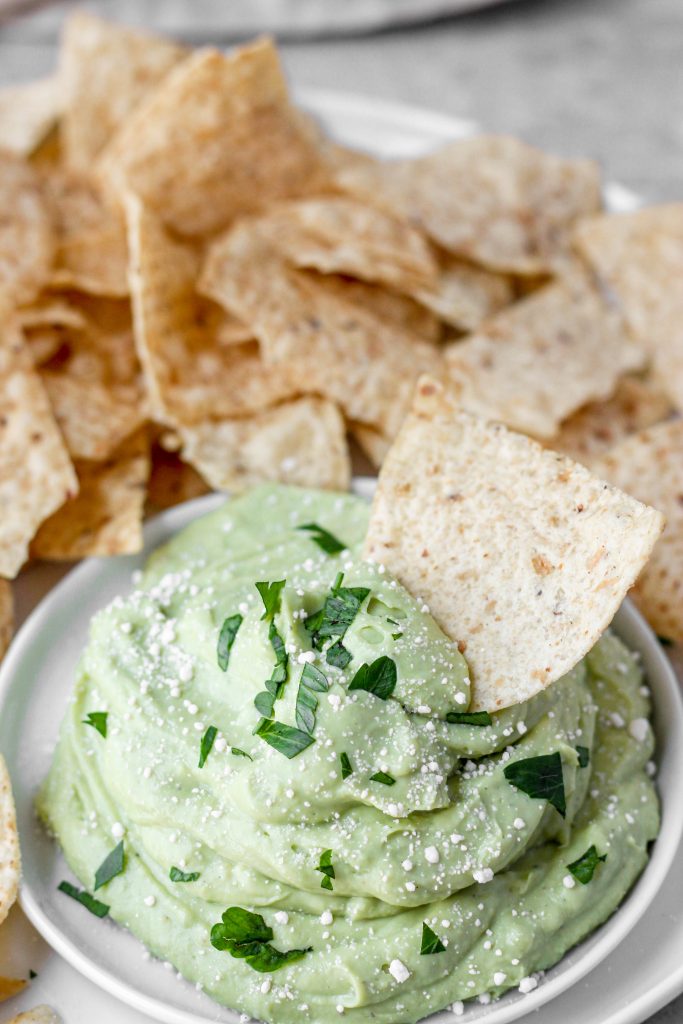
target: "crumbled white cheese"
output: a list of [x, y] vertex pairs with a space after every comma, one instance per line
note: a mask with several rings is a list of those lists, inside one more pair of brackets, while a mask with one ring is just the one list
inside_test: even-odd
[[398, 959], [393, 959], [389, 965], [389, 972], [398, 984], [403, 983], [410, 977], [410, 972], [404, 964]]

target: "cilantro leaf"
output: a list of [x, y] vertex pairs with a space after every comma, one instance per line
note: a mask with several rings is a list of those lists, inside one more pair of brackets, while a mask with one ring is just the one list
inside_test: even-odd
[[274, 703], [275, 695], [266, 691], [261, 691], [254, 697], [254, 705], [261, 716], [266, 719], [272, 719], [274, 712]]
[[564, 818], [566, 813], [566, 800], [561, 756], [559, 752], [537, 756], [516, 761], [505, 766], [504, 771], [505, 778], [514, 786], [533, 798], [547, 800]]
[[607, 858], [607, 854], [599, 855], [595, 845], [591, 845], [582, 856], [567, 866], [572, 875], [582, 884], [586, 885], [592, 880], [595, 870], [600, 862], [604, 862]]
[[426, 922], [423, 922], [422, 936], [421, 941], [421, 955], [430, 955], [439, 953], [445, 951], [446, 947], [432, 929], [428, 926]]
[[200, 755], [198, 765], [199, 769], [203, 767], [211, 751], [218, 731], [215, 726], [209, 726], [202, 737], [200, 747]]
[[352, 656], [340, 641], [335, 641], [328, 649], [326, 653], [326, 659], [327, 663], [342, 669], [346, 667], [352, 659]]
[[370, 664], [364, 663], [355, 674], [349, 686], [349, 690], [364, 690], [374, 695], [380, 699], [385, 700], [393, 693], [397, 680], [397, 670], [395, 662], [389, 656], [381, 656]]
[[389, 786], [393, 786], [396, 780], [389, 774], [383, 771], [378, 771], [371, 776], [370, 777], [370, 781], [375, 781], [383, 784]]
[[577, 744], [576, 749], [578, 756], [578, 764], [581, 769], [587, 767], [590, 761], [590, 751], [588, 747]]
[[101, 734], [103, 738], [107, 738], [107, 726], [108, 712], [95, 711], [97, 712], [89, 712], [83, 723], [94, 728]]
[[253, 762], [253, 757], [248, 753], [240, 748], [233, 746], [230, 749], [231, 753], [236, 756], [240, 756], [248, 759]]
[[370, 589], [365, 587], [347, 588], [342, 586], [343, 574], [339, 573], [321, 609], [304, 620], [304, 626], [311, 635], [313, 646], [320, 651], [326, 640], [341, 640], [358, 613], [363, 602], [370, 593]]
[[171, 866], [169, 874], [170, 881], [185, 883], [196, 881], [200, 876], [200, 872], [185, 872], [175, 866]]
[[485, 711], [468, 713], [452, 711], [446, 714], [446, 721], [451, 724], [463, 724], [482, 727], [491, 725], [493, 720], [490, 714]]
[[279, 699], [282, 695], [287, 681], [289, 659], [284, 642], [273, 622], [271, 622], [269, 629], [269, 640], [275, 654], [276, 664], [271, 675], [270, 679], [266, 681], [266, 688], [274, 695], [275, 699]]
[[353, 773], [353, 768], [347, 753], [343, 751], [340, 756], [341, 770], [341, 778], [344, 780]]
[[332, 849], [327, 849], [321, 853], [318, 866], [316, 870], [322, 873], [323, 877], [321, 881], [321, 888], [333, 891], [333, 883], [332, 881], [335, 877], [335, 869], [332, 860]]
[[286, 583], [285, 579], [273, 582], [259, 582], [255, 583], [256, 588], [261, 596], [264, 606], [264, 612], [261, 618], [262, 620], [271, 621], [280, 608], [282, 591]]
[[109, 912], [109, 906], [96, 899], [85, 891], [79, 889], [67, 881], [62, 881], [58, 886], [58, 890], [71, 897], [85, 907], [90, 913], [99, 918], [105, 917]]
[[95, 882], [93, 891], [96, 891], [124, 870], [125, 863], [124, 844], [122, 839], [106, 857], [97, 869], [95, 876]]
[[255, 970], [261, 972], [271, 972], [303, 958], [312, 947], [281, 952], [268, 943], [273, 937], [272, 929], [266, 923], [263, 917], [239, 907], [230, 907], [222, 914], [222, 922], [213, 926], [211, 930], [211, 943], [217, 950], [230, 952], [233, 957], [243, 959]]
[[217, 648], [217, 660], [219, 668], [225, 672], [228, 667], [231, 650], [240, 627], [243, 621], [243, 617], [239, 614], [235, 614], [225, 619], [221, 628], [218, 639]]
[[253, 732], [279, 752], [291, 760], [313, 743], [315, 739], [306, 732], [267, 718], [263, 717]]
[[296, 718], [297, 726], [302, 730], [312, 735], [316, 720], [315, 715], [318, 705], [318, 699], [315, 693], [328, 691], [329, 684], [324, 674], [317, 668], [308, 662], [304, 667], [301, 677], [296, 702]]
[[347, 546], [332, 534], [317, 523], [312, 522], [298, 526], [297, 530], [310, 532], [312, 541], [318, 545], [322, 550], [328, 554], [334, 555], [346, 550]]

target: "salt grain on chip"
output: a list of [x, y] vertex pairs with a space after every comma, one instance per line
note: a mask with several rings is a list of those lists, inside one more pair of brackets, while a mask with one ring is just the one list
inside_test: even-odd
[[571, 669], [597, 641], [645, 564], [663, 527], [662, 515], [607, 484], [564, 456], [545, 450], [529, 438], [461, 410], [441, 384], [424, 377], [417, 388], [413, 409], [383, 464], [373, 505], [364, 555], [386, 566], [416, 597], [425, 602], [444, 630], [462, 649], [473, 673], [473, 709], [494, 711], [527, 700]]

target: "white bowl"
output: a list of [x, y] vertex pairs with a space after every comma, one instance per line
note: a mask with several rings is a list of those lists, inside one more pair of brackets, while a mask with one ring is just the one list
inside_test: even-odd
[[[56, 843], [48, 838], [34, 816], [33, 803], [36, 791], [48, 769], [59, 727], [72, 686], [76, 663], [86, 640], [89, 621], [94, 612], [131, 587], [131, 573], [142, 565], [151, 551], [197, 517], [217, 507], [225, 498], [215, 494], [166, 511], [145, 525], [145, 550], [137, 556], [113, 559], [90, 559], [76, 568], [48, 594], [23, 625], [0, 671], [0, 747], [5, 755], [13, 779], [23, 856], [23, 879], [20, 900], [26, 914], [46, 940], [80, 972], [124, 1002], [167, 1024], [197, 1024], [208, 1021], [238, 1022], [238, 1013], [222, 1008], [159, 963], [143, 959], [142, 943], [112, 922], [95, 919], [58, 894], [56, 887], [67, 871]], [[675, 676], [653, 632], [630, 603], [625, 601], [613, 626], [630, 648], [640, 652], [653, 695], [662, 826], [647, 867], [626, 900], [610, 920], [548, 972], [537, 990], [525, 997], [513, 992], [487, 1006], [473, 1005], [466, 1016], [469, 1021], [486, 1017], [488, 1024], [500, 1024], [520, 1018], [568, 988], [595, 967], [628, 934], [654, 898], [670, 866], [683, 832], [683, 803], [676, 794], [683, 776], [683, 704]], [[354, 482], [354, 491], [369, 499], [376, 481], [361, 477]], [[450, 1013], [431, 1017], [432, 1022], [452, 1020]]]

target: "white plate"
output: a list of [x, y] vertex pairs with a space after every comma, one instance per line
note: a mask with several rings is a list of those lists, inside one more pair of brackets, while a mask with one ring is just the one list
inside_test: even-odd
[[[94, 612], [131, 586], [131, 572], [142, 566], [152, 550], [196, 518], [226, 500], [214, 494], [168, 511], [146, 524], [144, 553], [132, 557], [108, 560], [92, 558], [71, 572], [41, 603], [22, 628], [0, 673], [0, 742], [14, 779], [19, 829], [23, 845], [22, 908], [44, 938], [79, 971], [124, 1002], [168, 1024], [200, 1024], [207, 1021], [238, 1022], [238, 1014], [220, 1008], [157, 961], [142, 962], [143, 946], [129, 933], [110, 922], [93, 918], [57, 891], [57, 884], [69, 873], [55, 843], [48, 838], [33, 815], [34, 795], [48, 768], [62, 716], [70, 694], [76, 666]], [[524, 998], [513, 992], [489, 1007], [473, 1006], [468, 1013], [470, 1019], [485, 1017], [493, 1024], [505, 1024], [546, 1003], [588, 973], [626, 937], [653, 900], [669, 868], [683, 832], [683, 804], [676, 798], [678, 783], [683, 774], [683, 706], [674, 675], [653, 633], [634, 609], [626, 604], [617, 616], [616, 629], [631, 647], [641, 652], [654, 697], [659, 755], [659, 784], [663, 807], [662, 828], [646, 870], [627, 899], [611, 920], [548, 972], [540, 988]], [[355, 490], [369, 497], [375, 481], [359, 479]], [[433, 1021], [450, 1019], [450, 1014], [441, 1014]]]
[[[587, 1024], [638, 1024], [683, 990], [683, 909], [679, 895], [683, 890], [683, 851], [681, 847], [662, 889], [639, 924], [602, 965], [569, 990], [541, 1007], [534, 1016], [535, 1024], [563, 1024], [572, 1019]], [[320, 118], [339, 140], [389, 156], [416, 155], [452, 139], [476, 132], [477, 125], [421, 109], [369, 98], [329, 92], [307, 91], [299, 93], [298, 100]], [[27, 992], [4, 1005], [9, 1014], [43, 1001], [51, 1003], [61, 1010], [68, 1024], [89, 1024], [95, 1018], [99, 1024], [147, 1024], [151, 1018], [122, 1004], [77, 973], [64, 959], [49, 952], [17, 907], [0, 933], [0, 964], [12, 965], [25, 974], [31, 966], [40, 973]], [[27, 570], [14, 585], [20, 622], [65, 573], [64, 567], [43, 565]], [[638, 203], [637, 196], [616, 186], [607, 187], [607, 201], [612, 209], [633, 209]], [[16, 702], [14, 697], [0, 717], [0, 730]], [[162, 992], [169, 986], [169, 975], [164, 971]], [[214, 1005], [211, 1020], [220, 1020], [220, 1012]], [[69, 636], [59, 638], [60, 644], [69, 641]], [[532, 1005], [526, 996], [525, 1010]], [[490, 1008], [481, 1008], [484, 1017]], [[137, 959], [138, 972], [143, 962]]]

